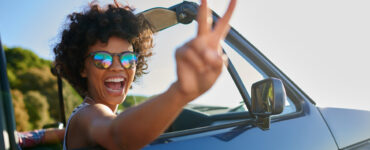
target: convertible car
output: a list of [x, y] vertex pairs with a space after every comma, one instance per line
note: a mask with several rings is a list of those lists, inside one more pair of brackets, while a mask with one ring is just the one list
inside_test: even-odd
[[[201, 150], [208, 149], [259, 149], [326, 150], [342, 149], [349, 150], [362, 149], [360, 150], [370, 149], [370, 111], [336, 108], [323, 108], [317, 107], [314, 101], [255, 47], [232, 27], [222, 45], [224, 53], [228, 55], [228, 64], [214, 87], [204, 95], [186, 106], [178, 117], [163, 134], [150, 144], [143, 148], [146, 150], [165, 149], [187, 150], [192, 148]], [[155, 54], [152, 59], [153, 64], [151, 71], [145, 78], [161, 78], [155, 83], [148, 83], [144, 78], [139, 85], [134, 85], [133, 94], [140, 95], [152, 96], [166, 88], [174, 79], [166, 77], [158, 77], [164, 73], [174, 75], [173, 62], [173, 49], [172, 44], [190, 37], [195, 33], [195, 21], [198, 5], [191, 2], [184, 2], [168, 8], [153, 8], [136, 14], [142, 17], [152, 25], [152, 30], [157, 33], [157, 45], [159, 50], [154, 50]], [[4, 132], [0, 132], [0, 149], [18, 149], [15, 134], [15, 121], [6, 69], [6, 62], [4, 52], [1, 47], [0, 56], [0, 73], [1, 77], [0, 98], [0, 129]], [[161, 37], [169, 36], [174, 29], [181, 30], [177, 34], [186, 35], [181, 39], [173, 38], [173, 41], [161, 41]], [[31, 149], [52, 149], [52, 146], [39, 146]], [[213, 12], [213, 19], [216, 23], [219, 15]], [[162, 64], [156, 65], [157, 62]]]

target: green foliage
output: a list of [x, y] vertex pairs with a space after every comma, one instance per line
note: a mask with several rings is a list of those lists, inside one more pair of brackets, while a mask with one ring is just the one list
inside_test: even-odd
[[[72, 112], [74, 108], [78, 106], [78, 105], [82, 103], [82, 99], [79, 95], [74, 89], [67, 81], [63, 80], [63, 92], [65, 107], [65, 111], [67, 119], [68, 119]], [[59, 107], [59, 102], [58, 105]]]
[[13, 48], [5, 48], [5, 53], [7, 61], [7, 69], [12, 70], [26, 70], [33, 67], [40, 68], [46, 66], [50, 66], [51, 64], [51, 62], [38, 57], [38, 56], [31, 51], [26, 49], [23, 49], [19, 47], [15, 47]]
[[2, 45], [4, 50], [8, 49], [6, 45]]
[[148, 97], [144, 96], [132, 95], [128, 95], [122, 104], [118, 106], [120, 107], [117, 109], [122, 111], [130, 107], [135, 106], [139, 104], [140, 104], [148, 99]]
[[18, 80], [22, 81], [22, 84], [15, 86], [16, 89], [20, 89], [24, 94], [28, 91], [40, 91], [40, 95], [41, 94], [48, 98], [47, 99], [50, 106], [51, 106], [49, 110], [50, 114], [54, 119], [59, 120], [60, 117], [59, 112], [59, 108], [58, 93], [56, 77], [54, 76], [50, 73], [50, 69], [45, 67], [45, 68], [38, 69], [40, 68], [32, 68], [18, 74]]
[[30, 117], [30, 122], [33, 126], [34, 129], [38, 129], [42, 127], [43, 125], [47, 124], [50, 119], [49, 112], [48, 114], [49, 105], [47, 101], [45, 96], [41, 95], [38, 91], [29, 91], [25, 94], [24, 98], [26, 105], [27, 111]]
[[[24, 94], [24, 103], [27, 108], [19, 109], [15, 109], [16, 113], [29, 115], [29, 119], [24, 120], [29, 123], [27, 124], [32, 124], [29, 128], [34, 129], [39, 128], [53, 120], [60, 121], [60, 116], [59, 101], [58, 96], [57, 79], [50, 71], [51, 61], [45, 60], [40, 58], [32, 52], [18, 47], [14, 48], [8, 48], [4, 47], [7, 61], [7, 72], [10, 84], [11, 90], [16, 92], [17, 95], [13, 95], [13, 99], [18, 100], [19, 95], [22, 95], [22, 103]], [[67, 117], [78, 104], [82, 102], [81, 98], [78, 94], [67, 82], [63, 81], [63, 90], [65, 106]], [[21, 115], [16, 115], [16, 121], [23, 120], [25, 119]], [[17, 122], [17, 128], [22, 125], [22, 131], [28, 128], [23, 125], [19, 122]], [[20, 113], [23, 109], [24, 113]]]
[[10, 82], [10, 86], [11, 88], [14, 87], [19, 84], [18, 79], [17, 81], [16, 76], [12, 70], [7, 70], [7, 74], [9, 82]]
[[26, 110], [25, 103], [24, 104], [23, 94], [18, 90], [12, 90], [11, 93], [12, 97], [12, 101], [14, 109], [14, 113], [16, 120], [16, 127], [17, 131], [28, 131], [31, 127], [29, 121], [28, 123], [29, 117], [29, 116], [25, 110]]

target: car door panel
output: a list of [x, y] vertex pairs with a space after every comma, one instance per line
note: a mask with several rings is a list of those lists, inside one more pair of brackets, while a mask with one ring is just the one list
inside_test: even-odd
[[370, 125], [370, 112], [368, 111], [351, 109], [339, 108], [319, 108], [320, 112], [321, 112], [323, 117], [326, 121], [338, 144], [338, 148], [344, 148], [359, 142], [364, 141], [369, 139], [370, 131], [369, 129]]
[[309, 150], [322, 149], [329, 150], [338, 148], [332, 136], [320, 114], [314, 105], [310, 104], [305, 105], [309, 105], [304, 112], [302, 112], [303, 115], [293, 118], [272, 123], [270, 130], [264, 131], [258, 128], [249, 126], [243, 127], [236, 127], [214, 131], [193, 135], [178, 138], [168, 139], [173, 142], [150, 145], [144, 148], [145, 150], [170, 149], [186, 150], [191, 149], [195, 150], [202, 149], [292, 149]]

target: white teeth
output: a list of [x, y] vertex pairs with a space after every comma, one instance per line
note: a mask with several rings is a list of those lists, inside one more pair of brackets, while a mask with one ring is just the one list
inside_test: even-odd
[[104, 81], [106, 82], [120, 82], [124, 81], [124, 78], [110, 78], [106, 80]]
[[108, 87], [106, 88], [110, 91], [117, 92], [121, 90], [122, 89], [119, 89], [115, 90]]

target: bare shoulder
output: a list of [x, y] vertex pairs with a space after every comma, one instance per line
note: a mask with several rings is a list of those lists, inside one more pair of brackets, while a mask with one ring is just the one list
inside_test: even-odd
[[114, 119], [116, 116], [112, 110], [107, 106], [103, 104], [92, 104], [88, 106], [87, 106], [83, 109], [79, 111], [76, 115], [80, 118], [79, 121], [80, 123], [85, 124], [85, 123], [90, 124], [97, 120], [104, 120], [106, 121], [107, 119], [110, 120]]
[[92, 104], [83, 108], [75, 114], [70, 123], [69, 130], [68, 128], [70, 134], [67, 136], [72, 140], [68, 140], [68, 148], [74, 148], [85, 147], [93, 145], [103, 145], [102, 139], [98, 138], [109, 139], [111, 138], [106, 134], [110, 132], [110, 127], [112, 122], [116, 116], [108, 106], [101, 104]]
[[88, 133], [91, 128], [94, 128], [94, 124], [101, 122], [109, 123], [110, 122], [114, 119], [116, 115], [112, 112], [110, 108], [105, 105], [101, 104], [92, 104], [82, 108], [77, 112], [75, 114], [71, 120], [70, 121], [70, 127], [68, 128], [75, 129], [79, 129], [76, 131], [82, 131], [80, 132]]

